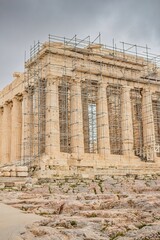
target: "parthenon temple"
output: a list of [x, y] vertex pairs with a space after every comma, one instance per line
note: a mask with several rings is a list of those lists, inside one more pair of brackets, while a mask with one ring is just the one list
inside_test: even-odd
[[160, 69], [158, 65], [159, 57], [150, 53], [148, 48], [122, 42], [122, 49], [118, 48], [114, 43], [112, 47], [102, 44], [99, 37], [92, 42], [89, 37], [79, 40], [76, 35], [71, 39], [49, 35], [49, 39], [43, 43], [37, 42], [30, 50], [30, 56], [25, 62], [25, 69], [23, 73], [15, 72], [13, 81], [0, 91], [0, 167], [11, 166], [23, 166], [27, 168], [30, 175], [35, 174], [40, 177], [77, 176], [88, 177], [111, 174], [121, 175], [130, 174], [149, 174], [160, 173]]

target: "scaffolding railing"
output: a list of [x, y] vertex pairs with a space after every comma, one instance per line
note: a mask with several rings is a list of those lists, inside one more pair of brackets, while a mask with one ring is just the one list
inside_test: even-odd
[[[83, 39], [79, 39], [76, 35], [71, 38], [65, 38], [52, 35], [49, 35], [48, 42], [44, 44], [37, 42], [30, 50], [30, 56], [25, 65], [25, 78], [24, 83], [26, 91], [28, 94], [26, 100], [26, 110], [29, 105], [29, 111], [24, 112], [24, 128], [23, 153], [22, 160], [23, 164], [39, 165], [39, 163], [45, 154], [46, 147], [52, 148], [55, 143], [47, 143], [46, 136], [51, 135], [55, 135], [52, 128], [55, 120], [51, 117], [46, 119], [46, 96], [50, 95], [50, 103], [48, 103], [51, 111], [59, 111], [58, 115], [60, 142], [60, 152], [66, 153], [66, 158], [69, 158], [71, 153], [75, 151], [76, 146], [72, 146], [72, 140], [80, 138], [79, 133], [72, 132], [73, 126], [82, 124], [84, 139], [84, 153], [97, 154], [99, 154], [99, 142], [102, 136], [98, 136], [99, 120], [102, 116], [97, 111], [99, 96], [98, 94], [99, 84], [102, 83], [106, 72], [111, 76], [112, 80], [105, 80], [107, 84], [106, 89], [106, 98], [107, 102], [110, 140], [110, 153], [122, 157], [123, 153], [123, 149], [122, 134], [123, 134], [121, 110], [122, 106], [122, 89], [125, 79], [132, 76], [137, 80], [136, 88], [131, 89], [130, 93], [132, 113], [134, 143], [133, 144], [133, 151], [136, 156], [147, 161], [147, 151], [143, 141], [142, 91], [142, 83], [145, 79], [148, 90], [153, 82], [157, 82], [159, 85], [160, 77], [157, 73], [159, 65], [160, 56], [151, 54], [148, 46], [143, 47], [138, 45], [121, 42], [123, 48], [118, 48], [113, 39], [113, 46], [101, 45], [101, 36], [100, 34], [92, 41], [89, 35]], [[159, 123], [160, 109], [160, 101], [153, 102], [154, 123], [156, 136], [154, 151], [158, 151], [160, 143], [160, 127]], [[48, 78], [54, 76], [58, 79], [58, 93], [50, 89], [47, 85]], [[55, 94], [58, 94], [58, 110], [52, 100]], [[78, 119], [73, 120], [76, 110], [83, 117]], [[79, 103], [77, 99], [81, 97], [82, 107], [80, 111], [79, 107]], [[75, 107], [71, 108], [72, 98], [75, 102]], [[80, 158], [81, 149], [79, 149], [78, 154]], [[47, 131], [46, 133], [46, 123], [48, 120]], [[78, 91], [79, 85], [82, 92]], [[77, 88], [73, 88], [76, 84]]]

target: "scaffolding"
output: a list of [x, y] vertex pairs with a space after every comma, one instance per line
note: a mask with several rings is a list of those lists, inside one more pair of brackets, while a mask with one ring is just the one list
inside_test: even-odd
[[[99, 135], [98, 131], [101, 126], [99, 123], [104, 114], [105, 109], [98, 113], [98, 104], [101, 99], [99, 92], [99, 87], [105, 77], [106, 81], [106, 94], [108, 114], [109, 130], [110, 154], [116, 155], [120, 157], [123, 155], [123, 142], [122, 138], [124, 126], [122, 128], [122, 108], [125, 104], [122, 100], [122, 89], [125, 81], [131, 81], [136, 83], [136, 87], [132, 87], [130, 91], [131, 107], [132, 111], [133, 133], [134, 140], [133, 147], [134, 154], [142, 160], [147, 161], [146, 149], [144, 145], [143, 126], [142, 93], [142, 85], [147, 84], [149, 90], [153, 82], [159, 84], [159, 78], [157, 73], [159, 65], [160, 57], [149, 53], [149, 48], [132, 44], [121, 42], [123, 48], [118, 48], [113, 39], [113, 46], [102, 45], [100, 33], [93, 42], [89, 35], [84, 39], [80, 39], [75, 35], [72, 39], [49, 35], [48, 41], [43, 44], [39, 42], [34, 44], [30, 51], [30, 57], [25, 63], [25, 78], [24, 82], [26, 93], [24, 104], [23, 147], [22, 165], [38, 165], [46, 152], [52, 152], [52, 148], [56, 149], [56, 145], [47, 139], [56, 138], [60, 143], [60, 152], [65, 153], [68, 159], [71, 153], [75, 152], [74, 148], [79, 147], [78, 151], [81, 152], [81, 146], [75, 146], [71, 143], [76, 139], [81, 137], [79, 133], [71, 130], [79, 124], [82, 125], [84, 140], [84, 153], [95, 155], [101, 151], [99, 143], [106, 133]], [[156, 92], [153, 98], [153, 107], [155, 132], [156, 139], [152, 147], [159, 157], [160, 155], [160, 94]], [[81, 112], [83, 124], [80, 119], [73, 120], [75, 112], [78, 111], [79, 105], [78, 98], [81, 94], [82, 104], [82, 112]], [[52, 83], [48, 83], [49, 76], [56, 76], [56, 79], [51, 81], [58, 81], [58, 92], [51, 88]], [[58, 112], [59, 130], [59, 139], [57, 134], [58, 128], [57, 123], [53, 114]], [[54, 101], [54, 95], [58, 95], [58, 109]], [[52, 131], [54, 123], [57, 131]], [[77, 90], [80, 86], [81, 92]]]

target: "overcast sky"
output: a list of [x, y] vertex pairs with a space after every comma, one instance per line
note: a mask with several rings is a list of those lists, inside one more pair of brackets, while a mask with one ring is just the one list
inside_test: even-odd
[[98, 34], [100, 31], [103, 43], [108, 44], [112, 44], [113, 37], [117, 43], [123, 41], [141, 45], [147, 45], [152, 48], [152, 51], [160, 55], [160, 0], [0, 0], [0, 89], [13, 80], [12, 79], [13, 72], [20, 72], [24, 70], [24, 56], [25, 51], [29, 52], [30, 46], [37, 40], [43, 41], [47, 40], [49, 33], [54, 35], [70, 37], [71, 39], [76, 33], [80, 39], [90, 35], [93, 40]]

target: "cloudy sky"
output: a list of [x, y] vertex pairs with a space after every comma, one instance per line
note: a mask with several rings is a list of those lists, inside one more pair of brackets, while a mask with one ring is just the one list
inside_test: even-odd
[[30, 47], [36, 40], [45, 41], [48, 37], [49, 33], [54, 35], [70, 37], [71, 39], [76, 33], [80, 39], [90, 35], [93, 40], [100, 32], [102, 36], [102, 42], [111, 45], [113, 37], [118, 44], [121, 41], [142, 45], [147, 45], [152, 49], [151, 51], [160, 54], [160, 0], [0, 0], [0, 90], [7, 84], [12, 81], [12, 76], [13, 72], [18, 71], [20, 72], [24, 70], [24, 59], [25, 51], [29, 52]]

